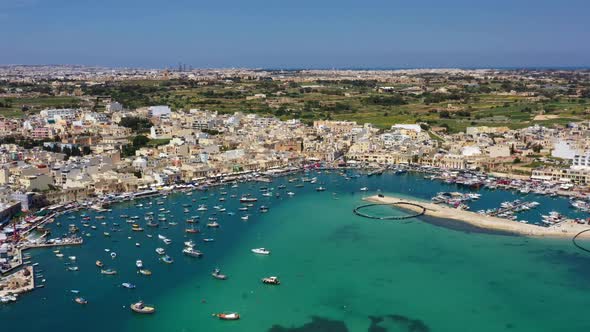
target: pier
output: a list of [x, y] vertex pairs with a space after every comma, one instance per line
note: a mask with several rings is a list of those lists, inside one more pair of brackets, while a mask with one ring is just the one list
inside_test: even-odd
[[[499, 217], [479, 214], [474, 212], [438, 205], [428, 202], [424, 202], [388, 196], [384, 197], [372, 196], [365, 199], [366, 201], [383, 204], [397, 204], [401, 207], [418, 213], [424, 210], [424, 215], [468, 223], [474, 226], [487, 229], [504, 231], [519, 235], [545, 237], [572, 237], [582, 231], [587, 229], [588, 225], [579, 224], [572, 220], [568, 220], [561, 223], [552, 225], [547, 227], [522, 223]], [[411, 204], [398, 204], [402, 202]]]
[[[371, 219], [382, 220], [401, 220], [414, 218], [422, 215], [426, 212], [426, 208], [418, 204], [407, 202], [397, 202], [393, 203], [375, 203], [367, 204], [356, 207], [353, 211], [356, 215], [367, 218]], [[374, 206], [390, 206], [395, 207], [401, 205], [408, 205], [422, 209], [416, 213], [411, 215], [403, 216], [394, 216], [380, 217], [374, 216], [361, 212], [360, 210]]]

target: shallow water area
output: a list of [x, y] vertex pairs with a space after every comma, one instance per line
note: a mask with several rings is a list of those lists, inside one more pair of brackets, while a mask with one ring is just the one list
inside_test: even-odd
[[[362, 176], [348, 180], [334, 171], [308, 174], [318, 178], [318, 184], [305, 183], [301, 189], [286, 180], [303, 176], [298, 174], [269, 183], [244, 183], [235, 188], [228, 186], [188, 195], [181, 193], [113, 205], [112, 212], [99, 213], [83, 211], [59, 217], [60, 227], [51, 223], [52, 237], [66, 233], [68, 223], [77, 224], [83, 234], [90, 233], [82, 247], [61, 247], [64, 258], [57, 258], [50, 248], [31, 251], [33, 261], [39, 264], [47, 286], [25, 295], [15, 304], [0, 305], [0, 320], [5, 328], [23, 331], [71, 330], [104, 331], [374, 331], [589, 331], [590, 319], [584, 312], [590, 303], [587, 277], [590, 273], [590, 255], [575, 248], [569, 239], [541, 239], [487, 233], [457, 222], [421, 217], [404, 222], [373, 220], [354, 215], [351, 209], [364, 203], [361, 198], [377, 193], [402, 195], [427, 200], [439, 191], [464, 191], [458, 187], [424, 179], [418, 175]], [[556, 210], [569, 216], [585, 216], [568, 207], [568, 200], [483, 189], [481, 199], [470, 204], [472, 211], [496, 207], [502, 202], [515, 199], [534, 200], [542, 203], [537, 209], [525, 212], [527, 220], [536, 220], [549, 211]], [[141, 299], [157, 308], [154, 315], [139, 315], [131, 312], [128, 305]], [[182, 255], [183, 243], [191, 238], [205, 255], [200, 259]], [[199, 215], [201, 234], [186, 234], [186, 219]], [[376, 215], [403, 215], [409, 213], [399, 209], [379, 206], [369, 210]], [[248, 211], [240, 211], [239, 197], [247, 193], [259, 199]], [[240, 321], [221, 321], [211, 315], [220, 312], [240, 312]], [[165, 217], [158, 228], [148, 227], [144, 218], [148, 212]], [[112, 276], [101, 274], [95, 263], [96, 259], [118, 272]], [[134, 222], [144, 228], [144, 232], [134, 232], [124, 215], [139, 217]], [[163, 247], [174, 262], [166, 265], [154, 250]], [[261, 277], [279, 276], [281, 286], [263, 285]], [[88, 213], [96, 230], [81, 225], [81, 213]], [[73, 288], [90, 302], [84, 306], [74, 303]], [[135, 264], [139, 258], [152, 276], [139, 275]], [[228, 280], [215, 280], [210, 273], [218, 266]], [[255, 255], [251, 248], [269, 248], [271, 255]], [[217, 218], [220, 228], [207, 228], [208, 218]], [[67, 271], [65, 263], [75, 264], [81, 269], [76, 272]], [[136, 289], [121, 288], [123, 282], [135, 283]], [[165, 245], [158, 235], [172, 239], [172, 244]], [[261, 187], [267, 187], [272, 195], [263, 197]], [[207, 204], [207, 211], [196, 211], [200, 204]], [[314, 190], [320, 184], [328, 189], [322, 192]], [[265, 214], [259, 210], [262, 204], [270, 209]], [[227, 212], [219, 212], [215, 205], [226, 207]], [[70, 255], [76, 256], [76, 263], [67, 262]], [[213, 238], [214, 242], [203, 242], [203, 238]], [[590, 240], [580, 240], [590, 248]]]

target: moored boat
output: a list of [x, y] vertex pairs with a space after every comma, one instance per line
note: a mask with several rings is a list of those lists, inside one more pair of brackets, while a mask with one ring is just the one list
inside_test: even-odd
[[240, 315], [237, 313], [218, 313], [213, 315], [221, 320], [238, 320], [240, 319]]
[[269, 255], [271, 251], [265, 248], [254, 248], [256, 249], [251, 249], [252, 252], [256, 254], [267, 255]]
[[88, 303], [89, 302], [85, 299], [81, 297], [76, 297], [74, 300], [76, 303], [84, 305]]
[[193, 257], [200, 257], [204, 254], [198, 250], [197, 250], [192, 247], [187, 247], [183, 249], [183, 253], [188, 256]]
[[112, 269], [102, 269], [101, 272], [101, 274], [109, 275], [113, 275], [117, 274], [117, 271]]
[[216, 279], [222, 280], [226, 280], [227, 278], [228, 277], [224, 274], [221, 274], [219, 268], [217, 268], [212, 272], [212, 276]]
[[280, 285], [280, 282], [278, 278], [274, 276], [270, 276], [272, 277], [267, 277], [262, 279], [261, 281], [265, 284], [274, 285]]
[[147, 306], [142, 302], [144, 301], [140, 301], [130, 305], [131, 310], [137, 313], [144, 314], [151, 314], [155, 312], [155, 308], [151, 306]]

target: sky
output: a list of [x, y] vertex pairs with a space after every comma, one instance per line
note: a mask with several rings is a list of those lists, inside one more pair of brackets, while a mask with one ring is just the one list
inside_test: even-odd
[[357, 0], [296, 0], [67, 0], [0, 0], [0, 64], [71, 64], [154, 68], [175, 67], [180, 62], [198, 68], [244, 67], [269, 68], [384, 68], [461, 67], [590, 67], [590, 0]]

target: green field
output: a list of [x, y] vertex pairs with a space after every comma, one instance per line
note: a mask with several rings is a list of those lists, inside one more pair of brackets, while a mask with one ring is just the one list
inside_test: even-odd
[[[553, 94], [541, 100], [534, 100], [526, 97], [502, 94], [499, 83], [488, 83], [485, 90], [459, 89], [447, 94], [428, 93], [419, 95], [377, 92], [378, 83], [369, 81], [324, 81], [300, 83], [271, 81], [244, 81], [237, 79], [232, 83], [222, 82], [199, 83], [192, 81], [154, 80], [111, 82], [104, 85], [82, 86], [87, 99], [92, 101], [104, 96], [111, 97], [130, 109], [153, 105], [170, 105], [174, 110], [203, 109], [227, 114], [238, 112], [277, 116], [282, 119], [298, 118], [308, 123], [320, 119], [347, 120], [373, 124], [380, 128], [387, 128], [396, 123], [426, 122], [432, 126], [444, 126], [451, 132], [463, 131], [468, 126], [506, 126], [512, 128], [521, 128], [537, 123], [548, 126], [559, 125], [590, 118], [587, 112], [590, 107], [590, 99], [562, 97]], [[10, 107], [2, 107], [0, 98], [0, 114], [11, 117], [23, 116], [21, 109], [25, 105], [35, 112], [47, 107], [64, 107], [81, 105], [82, 100], [74, 97], [38, 97], [9, 100]], [[250, 100], [246, 98], [262, 92], [268, 98]], [[550, 119], [539, 121], [534, 120], [538, 114], [551, 115]], [[101, 111], [103, 105], [97, 103], [89, 106]], [[396, 88], [404, 88], [409, 85], [397, 84]], [[443, 84], [432, 84], [430, 88], [437, 88]]]
[[[28, 114], [35, 113], [47, 108], [60, 108], [79, 107], [81, 104], [81, 100], [76, 97], [48, 96], [40, 96], [42, 97], [26, 98], [0, 98], [0, 116], [9, 118], [20, 117], [24, 117]], [[23, 112], [23, 108], [27, 108], [27, 110]]]

